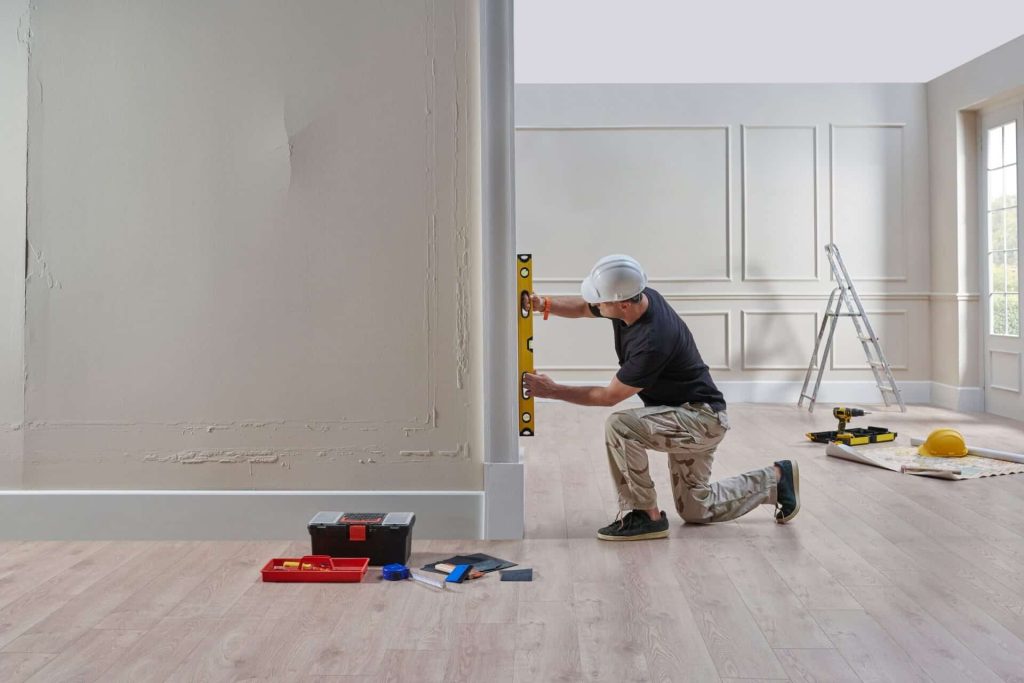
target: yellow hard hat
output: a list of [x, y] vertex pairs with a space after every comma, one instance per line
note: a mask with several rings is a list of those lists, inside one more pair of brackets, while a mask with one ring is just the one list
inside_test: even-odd
[[932, 431], [923, 444], [919, 446], [918, 451], [920, 455], [943, 457], [959, 457], [968, 455], [968, 451], [964, 437], [960, 432], [949, 428], [943, 428]]

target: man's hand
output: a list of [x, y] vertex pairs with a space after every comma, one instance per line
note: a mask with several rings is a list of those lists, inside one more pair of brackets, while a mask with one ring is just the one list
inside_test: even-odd
[[533, 292], [528, 293], [524, 291], [520, 297], [520, 308], [525, 311], [528, 304], [534, 314], [543, 314], [546, 298], [548, 302], [550, 315], [565, 318], [591, 318], [595, 317], [590, 308], [580, 296], [541, 296]]
[[548, 398], [554, 396], [559, 385], [547, 376], [542, 374], [536, 374], [526, 373], [523, 382], [529, 396], [540, 398]]
[[626, 399], [640, 392], [641, 389], [623, 384], [617, 377], [613, 377], [609, 385], [604, 387], [598, 386], [567, 386], [556, 383], [546, 375], [526, 373], [523, 380], [523, 386], [528, 393], [528, 397], [549, 398], [554, 398], [576, 404], [590, 406], [613, 406]]

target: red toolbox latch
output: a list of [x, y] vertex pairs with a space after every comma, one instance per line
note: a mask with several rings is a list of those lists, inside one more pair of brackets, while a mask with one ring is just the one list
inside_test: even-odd
[[349, 541], [366, 541], [366, 525], [351, 525], [349, 528]]

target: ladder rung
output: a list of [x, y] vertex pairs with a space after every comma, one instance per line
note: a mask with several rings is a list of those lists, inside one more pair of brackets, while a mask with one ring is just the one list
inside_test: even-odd
[[[812, 410], [825, 368], [818, 365], [818, 348], [824, 337], [826, 328], [825, 321], [832, 319], [828, 332], [826, 348], [830, 347], [837, 324], [834, 320], [841, 317], [852, 318], [858, 340], [862, 343], [868, 366], [872, 369], [876, 383], [886, 405], [891, 405], [892, 397], [899, 403], [901, 411], [906, 411], [901, 394], [880, 346], [880, 340], [872, 328], [855, 287], [837, 247], [830, 243], [825, 248], [836, 286], [831, 292], [815, 345], [815, 352], [810, 362], [801, 392], [805, 392], [813, 373], [818, 373], [813, 394], [801, 393], [798, 405], [805, 399], [812, 401], [808, 410]], [[857, 320], [861, 318], [864, 322], [863, 327]]]

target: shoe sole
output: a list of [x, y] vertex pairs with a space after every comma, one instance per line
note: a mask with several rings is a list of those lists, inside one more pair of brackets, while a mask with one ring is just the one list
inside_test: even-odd
[[631, 541], [655, 539], [668, 537], [669, 530], [665, 530], [661, 531], [658, 531], [630, 536], [614, 536], [598, 533], [597, 537], [602, 540], [609, 541]]
[[796, 505], [793, 511], [787, 516], [775, 519], [778, 524], [785, 524], [792, 520], [800, 512], [799, 474], [798, 463], [795, 461], [791, 461], [793, 477], [794, 491], [796, 499]]

